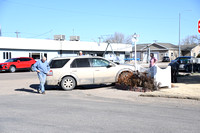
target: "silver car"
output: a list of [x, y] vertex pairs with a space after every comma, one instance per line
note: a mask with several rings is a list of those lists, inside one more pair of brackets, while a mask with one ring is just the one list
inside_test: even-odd
[[62, 89], [67, 90], [71, 90], [75, 88], [77, 86], [83, 85], [100, 84], [109, 83], [113, 83], [117, 82], [119, 76], [124, 72], [132, 72], [135, 70], [134, 66], [126, 65], [118, 65], [105, 59], [101, 57], [76, 56], [78, 57], [73, 57], [55, 58], [51, 60], [49, 64], [51, 69], [47, 77], [46, 85], [58, 85], [62, 87]]

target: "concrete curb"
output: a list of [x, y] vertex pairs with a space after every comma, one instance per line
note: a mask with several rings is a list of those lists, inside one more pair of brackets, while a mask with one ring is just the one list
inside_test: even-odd
[[184, 99], [198, 100], [200, 101], [200, 97], [186, 96], [170, 95], [158, 94], [142, 94], [138, 96], [147, 97], [158, 97], [171, 98]]

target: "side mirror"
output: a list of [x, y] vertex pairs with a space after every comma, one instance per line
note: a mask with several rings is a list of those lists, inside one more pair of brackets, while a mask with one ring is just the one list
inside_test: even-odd
[[106, 67], [109, 68], [113, 66], [110, 64]]
[[20, 63], [20, 60], [17, 60], [18, 63]]

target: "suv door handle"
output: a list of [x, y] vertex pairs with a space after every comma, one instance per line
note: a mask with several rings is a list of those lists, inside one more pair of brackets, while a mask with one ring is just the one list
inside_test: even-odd
[[77, 72], [77, 70], [73, 70], [72, 72]]

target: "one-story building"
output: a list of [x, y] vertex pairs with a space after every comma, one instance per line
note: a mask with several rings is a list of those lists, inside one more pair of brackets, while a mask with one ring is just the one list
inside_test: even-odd
[[18, 38], [4, 37], [0, 37], [0, 62], [3, 62], [10, 58], [19, 57], [31, 57], [37, 60], [37, 59], [41, 59], [42, 55], [46, 56], [48, 61], [55, 57], [73, 56], [77, 56], [80, 51], [82, 51], [84, 56], [85, 55], [102, 56], [104, 55], [107, 59], [113, 60], [114, 55], [117, 59], [119, 59], [123, 64], [124, 58], [129, 58], [130, 56], [130, 51], [132, 51], [132, 45], [130, 44], [112, 44], [108, 45], [108, 43], [87, 42], [79, 41], [56, 40], [35, 39]]

